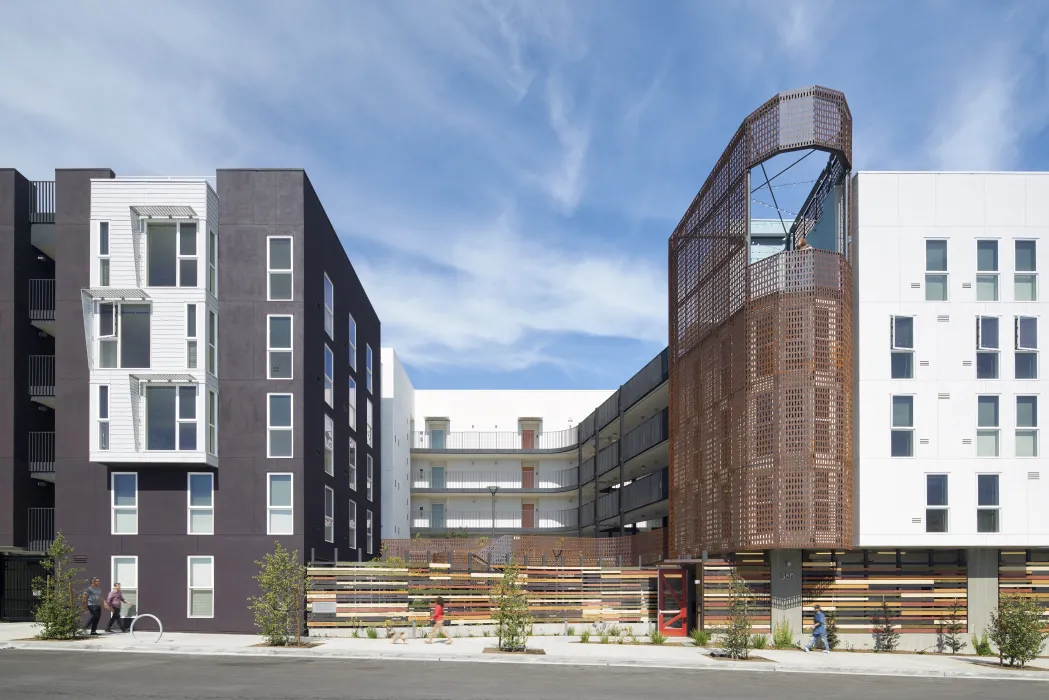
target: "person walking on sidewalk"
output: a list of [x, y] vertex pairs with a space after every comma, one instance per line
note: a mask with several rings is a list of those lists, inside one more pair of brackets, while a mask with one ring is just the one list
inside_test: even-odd
[[100, 579], [96, 577], [92, 579], [91, 585], [82, 592], [82, 604], [84, 608], [90, 615], [89, 621], [85, 624], [84, 629], [90, 629], [91, 636], [99, 636], [97, 629], [100, 620], [103, 601], [100, 585]]
[[107, 595], [106, 602], [106, 607], [111, 610], [111, 615], [106, 630], [107, 633], [113, 632], [112, 627], [115, 621], [119, 628], [122, 632], [126, 632], [121, 615], [122, 604], [127, 602], [121, 592], [121, 587], [120, 583], [114, 583], [112, 591]]
[[[445, 605], [442, 597], [437, 596], [432, 613], [433, 627], [426, 640], [426, 644], [432, 644], [433, 638], [443, 632], [444, 626], [444, 609]], [[451, 644], [450, 634], [446, 639], [446, 644]]]
[[820, 605], [814, 605], [814, 625], [811, 640], [804, 649], [807, 653], [811, 651], [817, 639], [821, 640], [823, 645], [823, 653], [829, 653], [829, 644], [827, 634], [825, 614], [822, 611]]

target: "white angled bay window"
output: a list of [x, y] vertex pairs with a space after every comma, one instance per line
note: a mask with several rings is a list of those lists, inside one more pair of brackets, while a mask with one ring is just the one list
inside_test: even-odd
[[147, 386], [146, 391], [146, 449], [150, 451], [194, 451], [198, 449], [197, 432], [197, 388], [194, 384], [187, 386]]
[[195, 535], [214, 535], [214, 476], [210, 473], [188, 473], [188, 534]]
[[293, 427], [292, 410], [293, 398], [292, 394], [268, 394], [267, 399], [267, 427], [268, 431], [267, 448], [267, 457], [272, 458], [293, 458]]
[[138, 533], [138, 486], [137, 473], [131, 472], [113, 472], [110, 480], [111, 502], [111, 533], [115, 535], [134, 535]]
[[197, 287], [198, 281], [197, 237], [197, 226], [196, 222], [158, 223], [148, 222], [146, 235], [147, 287]]
[[98, 351], [97, 360], [99, 368], [131, 368], [138, 369], [150, 367], [150, 347], [151, 305], [139, 303], [100, 303], [98, 307]]
[[214, 556], [189, 556], [188, 561], [188, 618], [214, 618]]
[[289, 473], [269, 473], [267, 477], [267, 535], [294, 535], [293, 496], [293, 475]]

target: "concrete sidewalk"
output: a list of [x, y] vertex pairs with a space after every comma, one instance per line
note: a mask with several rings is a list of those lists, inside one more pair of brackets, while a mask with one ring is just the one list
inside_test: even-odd
[[[685, 644], [669, 643], [665, 646], [601, 644], [593, 640], [588, 644], [581, 644], [576, 637], [531, 637], [528, 648], [544, 650], [545, 655], [511, 655], [484, 653], [484, 649], [494, 647], [494, 639], [481, 637], [455, 638], [451, 644], [440, 642], [429, 645], [418, 639], [395, 645], [385, 639], [310, 638], [320, 646], [306, 649], [260, 647], [261, 639], [253, 635], [167, 633], [157, 642], [157, 632], [137, 632], [138, 640], [128, 634], [114, 634], [70, 642], [48, 642], [32, 640], [35, 630], [31, 623], [0, 624], [0, 649], [24, 649], [61, 651], [264, 656], [329, 659], [415, 660], [502, 663], [729, 670], [735, 671], [873, 675], [942, 678], [1016, 679], [1049, 682], [1049, 671], [999, 669], [995, 660], [934, 655], [888, 654], [837, 652], [829, 654], [766, 650], [752, 652], [768, 661], [737, 662], [710, 658], [708, 651]], [[1049, 668], [1049, 658], [1034, 661], [1036, 667]]]

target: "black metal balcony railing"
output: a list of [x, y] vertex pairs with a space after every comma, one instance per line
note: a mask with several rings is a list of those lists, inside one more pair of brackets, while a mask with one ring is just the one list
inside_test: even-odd
[[29, 215], [31, 223], [53, 223], [55, 219], [55, 181], [31, 181], [30, 186], [30, 202]]
[[667, 380], [669, 371], [668, 350], [664, 350], [641, 370], [623, 385], [621, 392], [621, 402], [625, 411], [638, 401]]
[[55, 355], [32, 355], [28, 357], [29, 363], [29, 390], [30, 396], [37, 397], [55, 396]]
[[53, 473], [55, 465], [55, 435], [54, 431], [42, 432], [29, 432], [29, 469], [31, 474]]
[[54, 508], [29, 508], [28, 513], [28, 549], [34, 551], [47, 551], [54, 539]]
[[580, 468], [580, 484], [585, 484], [593, 480], [595, 473], [595, 458], [591, 457], [583, 462]]
[[596, 410], [579, 423], [578, 428], [578, 439], [580, 443], [584, 443], [595, 435]]
[[53, 321], [55, 317], [55, 279], [30, 279], [29, 310], [30, 321]]
[[591, 501], [583, 504], [580, 508], [580, 525], [583, 527], [593, 525], [595, 520], [595, 501]]
[[412, 488], [437, 491], [472, 490], [487, 490], [494, 485], [502, 489], [533, 490], [537, 491], [575, 488], [578, 484], [578, 471], [574, 468], [555, 471], [524, 472], [520, 470], [488, 471], [458, 471], [423, 473], [413, 479]]
[[621, 441], [622, 447], [621, 451], [622, 461], [625, 462], [668, 439], [668, 409], [664, 409], [657, 414], [648, 419], [639, 426], [625, 435]]
[[601, 450], [597, 455], [596, 462], [596, 474], [599, 476], [608, 472], [619, 464], [619, 442], [616, 442]]
[[602, 495], [597, 501], [597, 516], [598, 520], [603, 520], [614, 517], [619, 514], [619, 491], [618, 489]]
[[577, 441], [577, 429], [573, 427], [561, 431], [541, 432], [525, 431], [521, 432], [507, 431], [452, 431], [448, 432], [432, 431], [416, 432], [413, 437], [413, 449], [437, 451], [482, 451], [486, 452], [505, 451], [543, 451], [575, 448]]
[[[566, 509], [561, 510], [495, 510], [494, 515], [494, 528], [499, 529], [520, 529], [551, 530], [578, 527], [578, 509]], [[412, 520], [412, 527], [417, 530], [491, 530], [493, 526], [493, 511], [421, 511], [414, 513]]]
[[658, 472], [648, 475], [629, 484], [623, 488], [622, 499], [622, 511], [626, 512], [658, 502], [668, 497], [667, 485], [668, 481], [668, 470], [663, 469]]
[[616, 391], [598, 408], [595, 414], [595, 427], [598, 431], [604, 428], [614, 419], [619, 416], [619, 408], [620, 392]]

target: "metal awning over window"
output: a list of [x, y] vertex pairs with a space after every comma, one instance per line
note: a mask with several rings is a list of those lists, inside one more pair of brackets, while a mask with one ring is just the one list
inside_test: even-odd
[[188, 206], [131, 206], [132, 215], [139, 218], [156, 219], [197, 219], [199, 218], [193, 208]]
[[192, 375], [184, 374], [155, 373], [157, 374], [134, 374], [130, 375], [130, 379], [146, 384], [194, 384], [198, 383], [198, 379]]
[[82, 290], [82, 294], [94, 300], [104, 301], [139, 300], [145, 300], [151, 298], [143, 290], [139, 289], [96, 288], [92, 288]]

